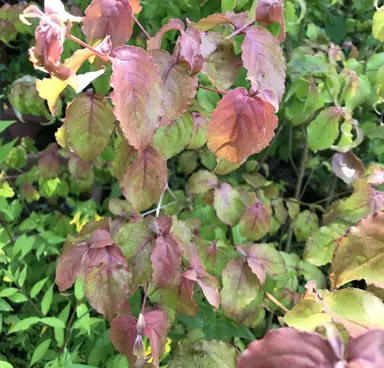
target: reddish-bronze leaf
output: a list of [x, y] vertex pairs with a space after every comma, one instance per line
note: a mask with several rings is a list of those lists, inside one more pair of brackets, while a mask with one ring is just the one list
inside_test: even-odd
[[60, 162], [59, 157], [57, 153], [57, 145], [54, 143], [48, 146], [40, 155], [38, 163], [39, 175], [44, 179], [52, 179], [58, 177], [60, 170]]
[[137, 320], [133, 316], [129, 315], [120, 315], [112, 320], [111, 324], [111, 328], [109, 337], [112, 343], [116, 350], [125, 355], [128, 359], [130, 365], [133, 366], [138, 358], [133, 354], [133, 346], [134, 346], [137, 334], [137, 328], [136, 330]]
[[151, 353], [153, 358], [153, 362], [156, 367], [160, 366], [159, 365], [159, 359], [160, 355], [164, 352], [165, 346], [167, 339], [167, 335], [170, 329], [170, 325], [168, 320], [168, 316], [166, 312], [158, 310], [154, 310], [146, 313], [144, 315], [146, 326], [142, 334], [150, 339], [151, 347]]
[[256, 241], [262, 238], [269, 232], [271, 224], [271, 213], [269, 208], [264, 205], [264, 204], [257, 200], [253, 205], [248, 208], [241, 218], [239, 223], [241, 235], [245, 236], [247, 239]]
[[176, 55], [179, 62], [185, 61], [189, 66], [189, 69], [192, 75], [194, 75], [201, 71], [203, 67], [203, 57], [201, 52], [200, 47], [202, 40], [200, 32], [196, 28], [188, 27], [181, 35], [178, 40], [174, 51], [174, 55]]
[[[104, 315], [106, 319], [110, 320], [119, 312], [122, 305], [125, 301], [128, 293], [128, 286], [131, 276], [126, 264], [125, 256], [117, 245], [113, 244], [109, 246], [105, 246], [108, 242], [104, 240], [100, 243], [96, 245], [100, 246], [102, 242], [105, 248], [97, 248], [94, 256], [88, 264], [88, 270], [85, 276], [85, 293], [88, 299], [89, 303], [95, 310]], [[100, 236], [93, 233], [95, 238], [99, 238]]]
[[202, 40], [201, 49], [204, 62], [202, 71], [209, 79], [215, 87], [221, 90], [226, 90], [230, 88], [235, 81], [237, 75], [242, 65], [242, 61], [234, 52], [234, 45], [218, 33], [210, 32], [202, 35]]
[[140, 343], [142, 344], [141, 336], [145, 336], [149, 337], [151, 345], [151, 354], [153, 358], [154, 367], [159, 367], [159, 358], [164, 349], [170, 327], [167, 313], [159, 310], [154, 310], [146, 313], [144, 315], [140, 314], [138, 322], [132, 315], [122, 315], [114, 319], [111, 324], [110, 338], [115, 348], [127, 357], [131, 366], [135, 365], [137, 357], [144, 358], [145, 356], [142, 345], [139, 347]]
[[104, 150], [109, 143], [113, 128], [115, 119], [112, 109], [105, 97], [98, 94], [86, 93], [75, 98], [68, 106], [66, 111], [65, 126], [70, 146], [79, 157], [84, 160], [93, 160]]
[[274, 113], [274, 107], [269, 103], [257, 96], [253, 97], [249, 96], [247, 90], [243, 88], [236, 88], [225, 95], [213, 112], [212, 119], [208, 127], [208, 148], [218, 157], [223, 158], [232, 163], [240, 163], [247, 157], [252, 154], [256, 153], [267, 147], [274, 135], [274, 131], [277, 125], [277, 118]]
[[286, 271], [285, 264], [284, 260], [280, 254], [272, 245], [266, 244], [253, 244], [249, 249], [241, 245], [237, 246], [237, 248], [241, 253], [247, 257], [247, 262], [250, 267], [252, 271], [258, 278], [261, 284], [264, 284], [267, 274], [273, 277], [279, 275], [284, 274]]
[[267, 26], [273, 23], [280, 23], [280, 32], [277, 38], [280, 42], [284, 41], [285, 37], [286, 37], [285, 32], [285, 26], [283, 12], [283, 4], [278, 0], [261, 0], [257, 2], [256, 13], [256, 21], [263, 26]]
[[197, 23], [190, 23], [191, 26], [201, 31], [207, 31], [220, 25], [226, 24], [230, 24], [237, 28], [242, 27], [246, 22], [248, 18], [248, 13], [244, 12], [236, 14], [231, 12], [227, 12], [220, 14], [212, 14], [205, 18], [200, 19]]
[[247, 348], [238, 359], [238, 368], [307, 368], [336, 367], [336, 364], [339, 360], [335, 354], [330, 344], [320, 335], [316, 333], [310, 333], [296, 330], [292, 328], [284, 328], [276, 330], [270, 330], [263, 339], [254, 341]]
[[87, 267], [88, 261], [88, 253], [89, 245], [84, 242], [80, 242], [70, 249], [66, 250], [59, 259], [56, 269], [56, 277], [55, 281], [61, 293], [72, 286], [76, 279], [83, 271]]
[[236, 320], [244, 310], [255, 298], [260, 288], [260, 284], [257, 276], [253, 273], [246, 260], [240, 258], [229, 261], [222, 274], [223, 287], [221, 290], [221, 302], [225, 315]]
[[149, 51], [161, 49], [161, 42], [163, 37], [165, 33], [171, 30], [177, 30], [181, 32], [184, 32], [185, 27], [183, 22], [179, 19], [169, 19], [167, 24], [165, 24], [155, 36], [147, 40], [147, 50]]
[[384, 330], [371, 330], [355, 339], [352, 340], [348, 345], [346, 353], [346, 360], [349, 362], [354, 363], [357, 365], [350, 364], [351, 367], [356, 368], [369, 368], [384, 367]]
[[161, 90], [160, 86], [161, 82], [159, 72], [157, 67], [153, 60], [145, 50], [131, 46], [123, 46], [114, 50], [111, 55], [113, 59], [111, 84], [114, 89], [110, 96], [115, 107], [114, 112], [117, 119], [120, 121], [122, 130], [130, 145], [134, 146], [138, 151], [143, 151], [152, 141], [153, 136], [157, 128], [159, 127], [163, 112]]
[[154, 247], [152, 252], [151, 257], [153, 272], [153, 280], [155, 287], [160, 288], [165, 287], [173, 280], [180, 268], [181, 260], [180, 249], [174, 238], [169, 234], [161, 235], [156, 239], [156, 243]]
[[257, 90], [270, 89], [275, 90], [280, 102], [285, 89], [285, 60], [283, 56], [282, 50], [278, 42], [267, 29], [260, 27], [250, 27], [245, 30], [246, 36], [242, 46], [242, 57], [244, 66], [247, 70], [247, 77], [251, 82], [253, 88]]
[[160, 77], [162, 81], [161, 89], [164, 102], [164, 116], [161, 124], [163, 125], [175, 120], [185, 112], [195, 96], [197, 91], [197, 87], [198, 83], [197, 76], [190, 76], [189, 68], [186, 63], [177, 61], [176, 57], [171, 55], [165, 50], [154, 50], [150, 53], [160, 72]]
[[93, 0], [85, 11], [85, 16], [83, 19], [83, 24], [82, 29], [86, 37], [88, 43], [92, 44], [96, 41], [100, 40], [109, 35], [111, 36], [113, 48], [124, 45], [131, 37], [133, 25], [132, 8], [128, 0]]
[[133, 163], [129, 165], [123, 179], [120, 183], [123, 193], [126, 198], [132, 205], [136, 211], [141, 211], [147, 209], [153, 204], [158, 201], [167, 183], [167, 171], [166, 160], [155, 150], [150, 146], [139, 155]]

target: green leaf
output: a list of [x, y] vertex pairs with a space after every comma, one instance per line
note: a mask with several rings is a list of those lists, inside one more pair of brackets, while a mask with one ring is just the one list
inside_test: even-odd
[[48, 312], [51, 306], [53, 298], [53, 294], [54, 284], [53, 282], [52, 284], [46, 292], [43, 297], [41, 305], [41, 310], [44, 316], [47, 315]]
[[187, 193], [192, 194], [202, 194], [207, 192], [217, 186], [218, 182], [217, 176], [206, 170], [199, 170], [199, 171], [190, 176], [186, 187]]
[[234, 10], [236, 6], [237, 0], [221, 0], [221, 8], [222, 12], [228, 11], [232, 11]]
[[232, 188], [232, 186], [226, 183], [222, 183], [219, 187], [215, 188], [214, 193], [214, 206], [218, 218], [227, 225], [234, 226], [239, 222], [242, 215], [245, 209], [245, 207], [241, 199], [240, 195], [238, 191]]
[[13, 367], [10, 363], [2, 361], [0, 361], [0, 368], [13, 368]]
[[291, 310], [284, 315], [283, 320], [288, 326], [293, 327], [300, 330], [307, 331], [313, 331], [319, 326], [321, 326], [332, 321], [331, 317], [322, 311], [323, 307], [320, 303], [313, 299], [301, 299]]
[[158, 129], [153, 138], [153, 147], [165, 157], [165, 159], [169, 159], [179, 153], [188, 145], [193, 133], [193, 123], [191, 113], [187, 112], [170, 124], [162, 127]]
[[300, 261], [298, 265], [298, 272], [303, 276], [306, 281], [310, 281], [315, 280], [318, 288], [321, 289], [325, 288], [327, 283], [326, 284], [326, 279], [324, 275], [319, 268], [312, 264], [308, 262], [304, 261]]
[[139, 221], [132, 223], [128, 223], [121, 227], [115, 241], [120, 247], [126, 257], [129, 269], [132, 271], [132, 277], [130, 287], [130, 294], [133, 294], [139, 286], [143, 286], [151, 278], [153, 270], [150, 257], [155, 238], [153, 233], [144, 221]]
[[20, 331], [24, 331], [28, 329], [35, 324], [38, 324], [36, 323], [40, 322], [40, 318], [36, 317], [28, 317], [22, 320], [21, 320], [14, 325], [8, 332], [8, 334], [15, 333]]
[[296, 78], [301, 77], [307, 75], [320, 75], [328, 73], [328, 65], [324, 58], [318, 56], [310, 55], [305, 55], [297, 54], [287, 65], [287, 70], [289, 74], [290, 74], [292, 78]]
[[15, 139], [5, 144], [0, 146], [0, 165], [4, 161], [8, 154], [12, 149], [18, 138], [15, 138]]
[[19, 276], [18, 283], [20, 287], [23, 287], [27, 274], [27, 271], [28, 267], [29, 266], [25, 265], [22, 271], [21, 271]]
[[39, 321], [49, 326], [56, 328], [64, 328], [66, 327], [64, 322], [58, 318], [54, 317], [46, 317], [39, 319]]
[[308, 239], [305, 246], [304, 253], [304, 260], [305, 260], [317, 266], [322, 266], [332, 261], [334, 251], [337, 243], [340, 237], [344, 234], [348, 227], [348, 225], [337, 222], [322, 227], [311, 235]]
[[384, 305], [382, 301], [371, 293], [363, 290], [352, 288], [347, 288], [333, 292], [325, 291], [319, 291], [319, 293], [323, 299], [322, 301], [325, 312], [331, 316], [335, 323], [342, 323], [349, 333], [351, 337], [355, 337], [365, 332], [370, 329], [384, 329]]
[[249, 207], [246, 211], [242, 216], [239, 223], [240, 234], [250, 240], [256, 241], [262, 238], [269, 232], [271, 224], [271, 212], [270, 208], [265, 205], [260, 201], [257, 201], [256, 203]]
[[4, 299], [0, 298], [0, 312], [9, 312], [13, 311], [13, 309]]
[[33, 354], [31, 359], [30, 366], [31, 366], [41, 361], [43, 357], [47, 351], [51, 342], [51, 339], [47, 339], [45, 340], [37, 346]]
[[79, 157], [84, 160], [91, 160], [99, 156], [109, 143], [111, 134], [114, 127], [115, 117], [111, 107], [105, 98], [99, 94], [85, 93], [75, 98], [67, 107], [65, 122], [65, 126], [67, 130], [70, 146]]
[[236, 351], [232, 346], [220, 341], [203, 341], [196, 344], [192, 344], [179, 345], [180, 349], [176, 356], [175, 355], [168, 365], [168, 368], [234, 368], [237, 366], [237, 355]]
[[48, 279], [48, 277], [45, 278], [35, 283], [30, 292], [30, 296], [31, 298], [35, 298], [40, 292]]
[[298, 242], [302, 242], [307, 240], [312, 233], [316, 232], [319, 228], [319, 221], [317, 215], [309, 210], [305, 210], [298, 215], [294, 221], [293, 226], [294, 233], [296, 238]]
[[315, 152], [319, 150], [330, 148], [335, 141], [339, 133], [339, 121], [342, 114], [343, 110], [335, 106], [322, 110], [320, 113], [309, 125], [307, 129], [308, 139], [308, 145], [311, 150]]
[[248, 264], [245, 260], [239, 258], [231, 261], [226, 265], [222, 275], [222, 280], [223, 286], [221, 290], [221, 302], [225, 315], [235, 320], [247, 306], [249, 304], [254, 300], [260, 288], [260, 283], [256, 275], [252, 271]]
[[374, 37], [379, 40], [383, 42], [384, 42], [384, 6], [381, 6], [376, 12], [373, 17], [373, 25], [372, 32]]
[[14, 197], [15, 193], [13, 189], [7, 181], [3, 181], [1, 182], [0, 183], [0, 197], [6, 198], [10, 198]]
[[16, 288], [9, 287], [11, 288], [6, 288], [0, 291], [0, 297], [8, 297], [18, 292], [18, 289]]
[[78, 278], [77, 280], [76, 278], [74, 289], [74, 293], [77, 300], [81, 300], [83, 299], [85, 295], [84, 290], [84, 283], [82, 279]]

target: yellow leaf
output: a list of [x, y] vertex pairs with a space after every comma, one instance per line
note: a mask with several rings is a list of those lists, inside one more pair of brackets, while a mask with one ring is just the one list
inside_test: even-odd
[[[75, 74], [86, 60], [93, 56], [93, 52], [88, 49], [82, 49], [76, 51], [69, 59], [65, 60], [64, 65], [73, 71], [73, 73], [65, 82], [53, 76], [37, 81], [36, 86], [40, 96], [41, 97], [47, 100], [48, 105], [51, 112], [54, 116], [56, 113], [56, 103], [61, 93], [66, 87], [67, 85], [71, 85], [75, 90], [78, 90], [80, 82], [79, 81], [79, 77]], [[100, 71], [96, 72], [91, 73], [99, 73]], [[102, 74], [104, 71], [102, 69]]]

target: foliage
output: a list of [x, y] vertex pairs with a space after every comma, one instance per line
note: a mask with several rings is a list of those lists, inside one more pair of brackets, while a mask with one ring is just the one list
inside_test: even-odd
[[[337, 1], [244, 0], [200, 1], [76, 0], [67, 6], [58, 0], [45, 0], [44, 4], [6, 4], [0, 8], [2, 98], [0, 128], [0, 278], [0, 367], [13, 367], [235, 367], [382, 367], [384, 363], [383, 244], [384, 202], [383, 100], [384, 36], [384, 6], [356, 0], [347, 4]], [[30, 129], [36, 121], [47, 128], [38, 135], [14, 133], [21, 121]], [[15, 54], [15, 45], [29, 49], [29, 61], [18, 54], [10, 62], [6, 56]]]

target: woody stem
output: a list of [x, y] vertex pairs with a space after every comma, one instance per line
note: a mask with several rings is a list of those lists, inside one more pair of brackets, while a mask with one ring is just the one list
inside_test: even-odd
[[252, 24], [257, 20], [255, 19], [253, 19], [241, 27], [236, 30], [228, 36], [227, 35], [226, 40], [228, 40], [240, 33], [246, 28]]
[[111, 61], [110, 60], [107, 55], [101, 53], [91, 46], [74, 36], [68, 32], [66, 32], [66, 37], [77, 43], [85, 48], [89, 49], [89, 50], [102, 59], [107, 62]]
[[150, 36], [145, 29], [134, 15], [132, 13], [132, 16], [135, 22], [139, 27], [144, 34], [147, 38], [148, 39], [152, 38]]
[[290, 311], [274, 297], [269, 293], [267, 292], [265, 292], [265, 294], [270, 301], [271, 301], [278, 307], [283, 311], [286, 313]]
[[224, 91], [215, 89], [212, 88], [199, 85], [198, 88], [207, 90], [208, 91], [209, 91], [221, 94], [225, 94], [228, 92]]
[[144, 311], [146, 303], [148, 291], [149, 282], [147, 282], [145, 286], [144, 293], [144, 297], [141, 310], [141, 313], [144, 314]]

